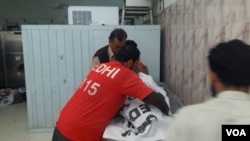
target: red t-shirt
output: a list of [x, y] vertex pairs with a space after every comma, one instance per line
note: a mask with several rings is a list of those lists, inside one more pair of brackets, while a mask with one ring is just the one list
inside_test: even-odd
[[153, 90], [144, 84], [140, 78], [134, 72], [127, 68], [123, 66], [118, 62], [114, 61], [109, 63], [101, 64], [93, 69], [91, 71], [72, 97], [61, 111], [60, 116], [57, 122], [57, 127], [60, 132], [66, 137], [74, 141], [101, 141], [103, 133], [107, 125], [108, 125], [112, 118], [114, 118], [119, 111], [123, 104], [127, 96], [131, 96], [136, 97], [142, 100], [143, 99], [150, 94]]

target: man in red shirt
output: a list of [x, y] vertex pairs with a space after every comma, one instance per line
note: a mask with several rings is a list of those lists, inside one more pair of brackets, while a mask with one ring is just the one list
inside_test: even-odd
[[119, 111], [123, 104], [127, 96], [130, 96], [138, 98], [142, 100], [147, 104], [152, 104], [159, 108], [163, 113], [167, 114], [169, 109], [162, 95], [156, 93], [150, 88], [144, 84], [134, 71], [132, 71], [137, 64], [139, 59], [140, 53], [137, 47], [131, 44], [127, 44], [116, 54], [116, 61], [101, 64], [92, 69], [75, 93], [62, 110], [58, 119], [52, 141], [101, 141], [103, 133], [106, 127], [109, 123], [116, 115]]

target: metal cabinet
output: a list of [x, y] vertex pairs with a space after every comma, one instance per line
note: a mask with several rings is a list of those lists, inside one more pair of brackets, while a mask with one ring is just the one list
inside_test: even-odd
[[5, 87], [15, 88], [18, 87], [23, 87], [25, 86], [24, 67], [23, 54], [22, 39], [21, 32], [17, 32], [11, 31], [13, 32], [7, 31], [5, 32], [1, 32], [1, 39], [2, 51], [3, 61], [4, 79], [4, 83]]
[[4, 86], [4, 69], [3, 54], [3, 49], [2, 45], [1, 34], [0, 35], [0, 61], [1, 59], [0, 64], [0, 88], [3, 88]]

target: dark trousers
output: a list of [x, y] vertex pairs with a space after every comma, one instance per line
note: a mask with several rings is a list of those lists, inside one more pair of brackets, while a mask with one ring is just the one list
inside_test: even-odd
[[52, 141], [71, 141], [65, 137], [59, 130], [55, 127], [52, 139]]

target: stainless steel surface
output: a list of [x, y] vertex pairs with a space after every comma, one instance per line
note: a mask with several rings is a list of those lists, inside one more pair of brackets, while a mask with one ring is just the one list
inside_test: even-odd
[[16, 32], [12, 31], [13, 32], [0, 32], [2, 44], [2, 54], [3, 58], [1, 62], [2, 63], [3, 62], [4, 73], [4, 77], [5, 83], [4, 82], [5, 87], [15, 88], [16, 87], [21, 87], [25, 86], [25, 80], [24, 73], [19, 71], [19, 66], [22, 64], [24, 64], [23, 57], [22, 38], [20, 32]]
[[0, 88], [3, 88], [4, 86], [4, 66], [3, 55], [2, 42], [1, 37], [1, 33], [0, 35], [0, 61], [1, 59], [0, 64]]

